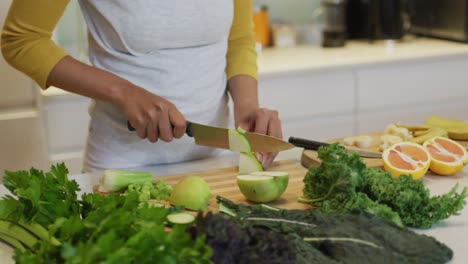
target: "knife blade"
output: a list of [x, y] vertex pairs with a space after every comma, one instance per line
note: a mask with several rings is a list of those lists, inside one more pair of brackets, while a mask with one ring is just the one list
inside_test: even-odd
[[[225, 128], [210, 126], [187, 121], [186, 126], [186, 134], [195, 139], [195, 144], [210, 147], [226, 149], [230, 149], [229, 144], [229, 129]], [[250, 132], [246, 132], [244, 134], [250, 145], [252, 152], [277, 152], [289, 149], [294, 147], [294, 145], [280, 139], [271, 136]], [[135, 131], [135, 130], [128, 121], [127, 124], [129, 131]]]
[[[194, 138], [197, 145], [209, 146], [210, 147], [229, 149], [229, 129], [217, 127], [209, 126], [191, 122], [190, 125], [191, 133]], [[277, 138], [270, 136], [246, 131], [244, 135], [249, 142], [252, 152], [276, 152], [286, 150], [294, 147], [294, 145]], [[191, 134], [187, 133], [189, 136]]]
[[[288, 141], [290, 143], [298, 147], [311, 150], [317, 150], [322, 146], [327, 146], [331, 144], [323, 142], [304, 139], [302, 138], [290, 137]], [[350, 153], [355, 153], [362, 157], [369, 158], [373, 158], [378, 159], [382, 158], [382, 154], [377, 152], [364, 151], [360, 150], [350, 149], [340, 146]]]

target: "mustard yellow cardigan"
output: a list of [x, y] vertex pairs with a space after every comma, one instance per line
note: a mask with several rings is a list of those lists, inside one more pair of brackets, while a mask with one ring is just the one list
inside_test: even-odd
[[[51, 40], [52, 33], [70, 0], [13, 0], [7, 16], [5, 22], [1, 37], [1, 49], [4, 57], [9, 64], [34, 79], [43, 89], [47, 88], [46, 84], [49, 73], [60, 60], [68, 54]], [[233, 23], [230, 31], [228, 44], [226, 73], [228, 79], [237, 75], [249, 75], [257, 80], [257, 71], [255, 41], [252, 18], [252, 0], [234, 0], [234, 14]]]

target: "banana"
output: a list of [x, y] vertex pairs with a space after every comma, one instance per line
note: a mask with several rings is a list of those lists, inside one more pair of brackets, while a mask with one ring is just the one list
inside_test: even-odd
[[418, 130], [413, 132], [414, 136], [416, 137], [424, 135], [428, 133], [429, 133], [430, 129], [425, 129], [427, 130]]
[[430, 126], [424, 125], [405, 125], [397, 123], [396, 122], [396, 126], [399, 127], [405, 128], [409, 131], [412, 132], [424, 130], [427, 130], [431, 127]]
[[461, 120], [453, 119], [448, 119], [442, 118], [438, 116], [431, 116], [425, 120], [425, 125], [427, 125], [433, 127], [439, 127], [444, 129], [448, 132], [448, 136], [450, 139], [457, 140], [468, 140], [468, 122], [465, 122]]
[[437, 116], [431, 116], [425, 120], [424, 124], [428, 126], [435, 127], [439, 127], [450, 130], [455, 129], [468, 129], [468, 122], [465, 122], [461, 120], [453, 119], [448, 119]]
[[427, 140], [438, 136], [447, 137], [448, 135], [447, 131], [441, 128], [437, 127], [433, 127], [428, 130], [427, 133], [424, 134], [411, 139], [410, 138], [410, 142], [415, 142], [413, 143], [421, 144], [425, 142]]
[[448, 132], [448, 136], [450, 139], [457, 140], [467, 141], [468, 139], [468, 129], [453, 129], [446, 131]]

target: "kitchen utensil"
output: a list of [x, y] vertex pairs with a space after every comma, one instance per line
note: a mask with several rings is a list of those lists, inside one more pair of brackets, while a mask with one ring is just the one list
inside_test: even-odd
[[[326, 146], [331, 144], [328, 143], [310, 140], [299, 138], [294, 137], [290, 137], [288, 141], [297, 147], [300, 147], [306, 149], [313, 150], [317, 150], [322, 146]], [[362, 157], [369, 158], [380, 159], [382, 156], [382, 154], [377, 152], [364, 151], [360, 150], [350, 149], [342, 147], [351, 153], [357, 153], [358, 155]]]
[[409, 31], [413, 34], [436, 38], [458, 41], [468, 43], [468, 0], [452, 0], [448, 1], [434, 0], [406, 0], [408, 8], [408, 15], [410, 22]]
[[[186, 134], [189, 136], [194, 138], [197, 145], [200, 145], [217, 148], [229, 149], [229, 129], [204, 125], [187, 121], [186, 128]], [[244, 134], [250, 145], [252, 152], [276, 152], [289, 149], [294, 147], [294, 145], [277, 138], [261, 134], [246, 132]], [[127, 126], [130, 131], [135, 131], [135, 130], [128, 121]]]

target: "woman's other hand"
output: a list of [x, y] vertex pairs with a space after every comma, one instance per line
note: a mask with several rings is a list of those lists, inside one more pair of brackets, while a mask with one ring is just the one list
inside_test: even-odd
[[[243, 112], [238, 110], [235, 115], [235, 121], [236, 127], [240, 127], [248, 131], [267, 135], [282, 139], [282, 133], [281, 120], [280, 122], [278, 111], [265, 108], [259, 108], [254, 110]], [[265, 169], [272, 163], [276, 156], [277, 156], [278, 152], [272, 153], [257, 153], [257, 157], [260, 161]]]
[[139, 137], [143, 139], [147, 138], [151, 142], [156, 142], [160, 139], [164, 141], [169, 142], [176, 138], [180, 138], [184, 135], [186, 127], [186, 121], [184, 117], [174, 104], [163, 98], [153, 94], [140, 87], [130, 84], [119, 90], [120, 94], [117, 98], [116, 104], [121, 110], [135, 129]]

